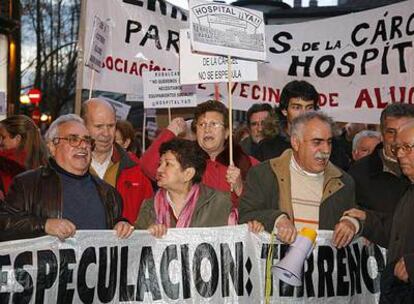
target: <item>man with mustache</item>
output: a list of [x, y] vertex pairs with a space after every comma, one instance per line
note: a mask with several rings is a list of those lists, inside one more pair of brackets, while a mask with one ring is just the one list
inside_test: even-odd
[[52, 123], [45, 136], [50, 153], [52, 157], [47, 165], [35, 170], [27, 171], [15, 177], [2, 207], [3, 212], [0, 217], [0, 240], [5, 240], [35, 237], [47, 234], [57, 237], [62, 240], [74, 236], [77, 229], [114, 229], [120, 238], [130, 237], [134, 227], [121, 217], [122, 201], [116, 190], [98, 178], [91, 175], [88, 171], [94, 142], [80, 117], [73, 114], [68, 114], [60, 117]]
[[[291, 148], [291, 128], [293, 120], [300, 115], [306, 112], [319, 110], [319, 94], [312, 84], [304, 80], [293, 80], [284, 86], [280, 95], [279, 105], [275, 110], [275, 117], [271, 116], [265, 121], [265, 125], [262, 132], [266, 137], [260, 143], [252, 156], [261, 161], [268, 160], [279, 156], [287, 149]], [[333, 138], [333, 148], [330, 157], [331, 162], [342, 169], [347, 170], [349, 166], [350, 160], [346, 153], [345, 148], [337, 138]]]
[[103, 99], [97, 98], [93, 98], [84, 102], [82, 106], [82, 117], [84, 118], [86, 126], [90, 134], [95, 139], [95, 148], [92, 154], [92, 160], [90, 169], [91, 173], [98, 176], [118, 190], [122, 197], [123, 201], [123, 216], [131, 223], [135, 222], [143, 200], [152, 197], [153, 193], [151, 183], [147, 177], [142, 172], [140, 167], [129, 155], [122, 147], [115, 143], [116, 123], [116, 118], [115, 111], [111, 104]]
[[334, 124], [331, 118], [320, 112], [310, 111], [300, 115], [293, 120], [291, 128], [291, 149], [286, 150], [281, 156], [262, 163], [250, 169], [248, 174], [244, 193], [241, 198], [239, 210], [240, 216], [240, 222], [244, 223], [253, 220], [263, 223], [268, 232], [274, 231], [280, 240], [287, 243], [291, 243], [296, 239], [297, 230], [305, 226], [309, 228], [334, 230], [333, 244], [339, 248], [343, 247], [349, 244], [359, 229], [359, 221], [349, 216], [342, 216], [344, 211], [350, 206], [354, 206], [354, 185], [352, 179], [344, 172], [328, 161], [332, 150], [332, 131]]

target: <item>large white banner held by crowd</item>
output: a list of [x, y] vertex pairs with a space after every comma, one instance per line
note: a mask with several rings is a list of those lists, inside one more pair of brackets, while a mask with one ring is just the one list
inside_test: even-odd
[[[321, 94], [320, 107], [341, 121], [369, 122], [378, 123], [380, 111], [389, 103], [396, 102], [414, 103], [414, 0], [409, 0], [392, 5], [357, 13], [315, 21], [285, 25], [271, 25], [265, 27], [267, 46], [267, 63], [259, 63], [259, 78], [258, 82], [234, 83], [232, 88], [234, 109], [248, 110], [252, 103], [262, 102], [278, 104], [282, 87], [289, 81], [295, 79], [304, 79], [313, 83]], [[178, 69], [179, 63], [179, 29], [188, 28], [188, 13], [173, 7], [168, 2], [152, 0], [134, 1], [130, 0], [87, 1], [85, 44], [89, 41], [95, 15], [108, 22], [111, 27], [104, 66], [101, 74], [96, 76], [95, 89], [142, 95], [142, 70]], [[199, 84], [198, 97], [201, 102], [214, 92], [211, 84]], [[84, 88], [89, 89], [90, 69], [84, 69]], [[226, 84], [220, 86], [222, 99], [226, 100], [227, 93]]]
[[[321, 95], [321, 108], [332, 114], [338, 121], [347, 121], [379, 123], [380, 112], [389, 103], [397, 102], [414, 103], [414, 0], [411, 0], [380, 8], [333, 18], [303, 23], [287, 25], [274, 25], [266, 27], [266, 39], [268, 48], [267, 59], [271, 63], [259, 66], [260, 93], [253, 99], [262, 100], [264, 91], [281, 87], [290, 80], [299, 78], [307, 80], [314, 84]], [[253, 97], [254, 90], [251, 84], [244, 94]], [[269, 98], [269, 93], [266, 99], [274, 101], [277, 97]]]
[[[266, 258], [270, 247], [268, 234], [257, 235], [250, 233], [246, 225], [235, 227], [170, 229], [166, 237], [157, 240], [146, 232], [135, 232], [128, 240], [118, 240], [112, 231], [78, 231], [75, 237], [62, 242], [52, 237], [45, 237], [32, 240], [13, 241], [0, 244], [0, 300], [1, 304], [12, 303], [264, 303]], [[344, 249], [338, 250], [331, 246], [331, 232], [321, 231], [315, 249], [305, 263], [303, 287], [292, 287], [272, 278], [271, 303], [378, 303], [380, 271], [384, 266], [384, 251], [373, 245], [366, 247], [360, 239]], [[284, 256], [287, 249], [285, 245], [273, 244], [273, 264]]]

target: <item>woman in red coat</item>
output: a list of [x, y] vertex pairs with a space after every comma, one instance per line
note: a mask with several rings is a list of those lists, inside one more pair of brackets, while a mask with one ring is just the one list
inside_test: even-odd
[[26, 170], [36, 168], [46, 163], [47, 159], [47, 152], [46, 147], [41, 137], [40, 132], [36, 125], [29, 117], [22, 115], [14, 115], [0, 121], [0, 198], [7, 193], [10, 184], [14, 176]]

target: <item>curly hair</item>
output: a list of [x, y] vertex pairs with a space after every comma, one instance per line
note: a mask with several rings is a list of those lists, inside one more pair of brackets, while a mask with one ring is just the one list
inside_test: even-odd
[[202, 103], [198, 104], [196, 108], [195, 109], [194, 118], [192, 122], [191, 129], [194, 133], [196, 133], [197, 123], [198, 123], [198, 119], [207, 112], [217, 112], [223, 115], [223, 119], [224, 127], [227, 129], [229, 126], [228, 114], [229, 114], [227, 107], [222, 103], [220, 101], [214, 100], [209, 100]]
[[181, 166], [183, 170], [189, 168], [195, 168], [195, 174], [192, 180], [192, 183], [200, 183], [206, 167], [208, 155], [196, 142], [184, 139], [179, 138], [175, 138], [171, 140], [164, 143], [160, 146], [159, 151], [160, 156], [164, 154], [169, 151], [174, 154]]

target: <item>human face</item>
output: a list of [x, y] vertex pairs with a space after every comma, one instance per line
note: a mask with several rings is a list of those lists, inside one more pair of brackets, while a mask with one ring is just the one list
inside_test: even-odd
[[197, 122], [196, 133], [197, 141], [200, 146], [204, 151], [208, 153], [211, 159], [215, 159], [216, 156], [224, 150], [225, 142], [229, 135], [228, 129], [224, 127], [224, 117], [220, 112], [207, 112], [199, 117]]
[[112, 150], [113, 145], [115, 137], [116, 123], [115, 113], [112, 108], [108, 105], [102, 102], [96, 101], [98, 102], [91, 102], [88, 107], [86, 118], [86, 126], [89, 131], [90, 135], [95, 139], [95, 146], [94, 153], [101, 154], [109, 154]]
[[312, 100], [304, 100], [300, 98], [291, 98], [289, 101], [288, 106], [286, 110], [282, 110], [283, 115], [287, 117], [287, 121], [289, 125], [290, 125], [293, 120], [293, 119], [306, 112], [314, 110], [314, 101]]
[[156, 175], [157, 185], [162, 188], [166, 189], [168, 191], [178, 191], [186, 187], [191, 180], [194, 175], [190, 173], [193, 172], [190, 168], [184, 170], [174, 154], [170, 151], [168, 151], [162, 155], [160, 159], [160, 163]]
[[332, 147], [332, 132], [329, 125], [316, 118], [311, 120], [302, 127], [302, 134], [296, 135], [291, 137], [291, 142], [294, 155], [296, 161], [302, 169], [310, 173], [319, 173], [324, 171], [328, 163]]
[[125, 140], [124, 140], [120, 131], [118, 130], [116, 130], [115, 137], [115, 142], [123, 148], [126, 149], [128, 148], [131, 141], [129, 138]]
[[263, 135], [263, 124], [264, 120], [268, 117], [269, 113], [269, 112], [266, 111], [263, 111], [252, 114], [250, 118], [250, 127], [249, 125], [250, 130], [250, 134], [254, 142], [259, 143], [264, 138]]
[[378, 138], [372, 137], [364, 137], [359, 140], [356, 148], [352, 153], [354, 161], [356, 161], [372, 153], [375, 148], [380, 141]]
[[386, 155], [391, 158], [397, 160], [395, 156], [391, 151], [391, 147], [395, 142], [397, 134], [398, 129], [409, 121], [411, 120], [411, 118], [405, 117], [387, 117], [384, 121], [384, 126], [382, 131], [384, 150]]
[[55, 139], [53, 142], [49, 142], [48, 145], [50, 152], [57, 164], [68, 172], [77, 175], [84, 175], [88, 170], [90, 163], [92, 146], [86, 141], [82, 140], [78, 147], [71, 146], [68, 140], [65, 140], [61, 138], [68, 138], [68, 136], [76, 136], [83, 139], [87, 139], [89, 136], [89, 132], [83, 124], [75, 121], [70, 121], [60, 125], [58, 128], [58, 137], [62, 139]]
[[[405, 152], [404, 149], [399, 148], [397, 154], [397, 158], [402, 171], [413, 183], [414, 181], [414, 148], [408, 149]], [[394, 146], [399, 147], [406, 145], [409, 146], [413, 146], [414, 142], [414, 128], [411, 124], [411, 127], [403, 129], [397, 134]]]
[[5, 150], [14, 149], [18, 148], [21, 142], [21, 136], [19, 135], [12, 137], [10, 133], [3, 127], [2, 127], [0, 123], [0, 150]]

